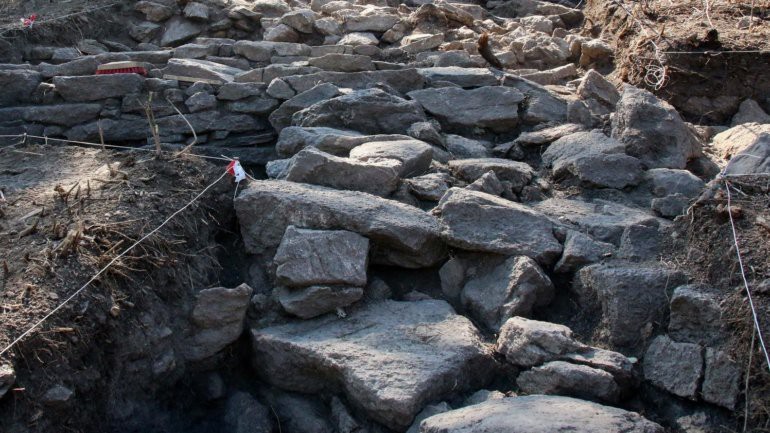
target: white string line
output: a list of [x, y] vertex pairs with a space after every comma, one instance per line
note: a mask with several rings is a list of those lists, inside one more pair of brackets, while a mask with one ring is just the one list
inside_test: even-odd
[[157, 232], [175, 217], [190, 206], [228, 174], [226, 170], [220, 177], [206, 187], [184, 206], [175, 212], [156, 228], [135, 242], [114, 258], [105, 266], [92, 277], [81, 287], [45, 316], [39, 320], [7, 346], [0, 352], [0, 357], [17, 344], [39, 326], [78, 295], [118, 260], [139, 244]]
[[[56, 141], [60, 142], [78, 144], [90, 146], [138, 151], [151, 152], [157, 152], [157, 149], [152, 149], [135, 147], [114, 145], [63, 139], [53, 138], [49, 137], [24, 134], [19, 134], [15, 135], [0, 135], [0, 138], [32, 138], [50, 141]], [[186, 152], [181, 155], [188, 155], [208, 159], [224, 161], [232, 161], [232, 159], [223, 157], [211, 156]], [[160, 150], [161, 153], [174, 155], [180, 153], [177, 151], [172, 151]]]
[[[658, 64], [648, 64], [645, 68], [644, 82], [649, 86], [653, 88], [657, 91], [663, 88], [667, 82], [667, 69], [664, 64], [665, 58], [663, 58], [662, 53], [659, 49], [658, 45], [651, 39], [647, 42], [652, 45], [655, 58]], [[611, 0], [624, 10], [628, 16], [638, 23], [647, 37], [650, 37], [650, 33], [648, 32], [646, 27], [648, 27], [660, 37], [660, 33], [656, 29], [637, 18], [625, 5], [621, 0]]]
[[756, 310], [745, 272], [744, 266], [737, 237], [737, 233], [732, 214], [732, 207], [731, 209], [732, 199], [730, 189], [730, 185], [728, 181], [724, 179], [727, 195], [727, 211], [730, 223], [735, 247], [742, 278], [750, 307], [755, 328], [756, 328], [758, 339], [767, 363], [768, 370], [770, 370], [770, 357], [767, 350], [758, 318]]

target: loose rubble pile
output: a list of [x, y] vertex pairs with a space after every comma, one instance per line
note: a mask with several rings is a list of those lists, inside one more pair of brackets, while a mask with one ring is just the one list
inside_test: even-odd
[[[742, 105], [732, 127], [696, 127], [684, 121], [675, 109], [644, 89], [609, 82], [601, 72], [612, 66], [613, 49], [604, 41], [581, 36], [582, 12], [566, 3], [529, 0], [489, 1], [485, 7], [466, 1], [341, 1], [225, 0], [176, 3], [159, 0], [136, 2], [127, 28], [132, 44], [87, 40], [73, 48], [33, 47], [23, 54], [24, 65], [0, 65], [0, 134], [24, 133], [77, 140], [144, 145], [153, 143], [145, 112], [153, 111], [162, 143], [187, 145], [197, 133], [195, 151], [239, 156], [246, 165], [264, 165], [268, 179], [251, 182], [234, 201], [243, 243], [258, 277], [234, 289], [214, 288], [201, 291], [190, 314], [191, 331], [184, 359], [201, 362], [247, 334], [251, 337], [253, 371], [272, 388], [253, 394], [238, 392], [228, 396], [225, 423], [232, 431], [272, 431], [276, 409], [284, 431], [535, 432], [555, 431], [662, 432], [664, 428], [634, 412], [640, 388], [658, 388], [666, 398], [692, 400], [700, 411], [734, 410], [740, 398], [741, 369], [723, 347], [726, 337], [716, 290], [688, 284], [689, 276], [659, 260], [676, 216], [682, 215], [729, 159], [725, 173], [767, 173], [770, 162], [769, 118], [753, 100]], [[568, 317], [589, 317], [598, 348], [577, 340], [569, 326], [543, 321], [558, 304], [569, 305]], [[139, 62], [149, 75], [93, 75], [97, 65], [117, 61]], [[418, 274], [434, 276], [435, 286], [400, 294], [392, 284]], [[0, 368], [0, 397], [15, 379], [11, 366]], [[505, 393], [479, 390], [499, 388], [500, 377], [513, 377]], [[655, 420], [675, 429], [682, 426], [662, 416]], [[484, 33], [489, 45], [477, 43]]]

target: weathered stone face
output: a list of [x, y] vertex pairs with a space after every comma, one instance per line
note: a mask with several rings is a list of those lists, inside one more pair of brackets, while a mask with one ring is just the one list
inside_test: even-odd
[[373, 242], [375, 250], [374, 261], [410, 267], [420, 267], [434, 265], [445, 256], [445, 248], [439, 237], [439, 229], [437, 220], [427, 213], [416, 208], [361, 192], [345, 191], [281, 181], [260, 181], [251, 184], [236, 200], [236, 211], [241, 222], [242, 234], [247, 249], [255, 254], [278, 246], [285, 230], [289, 225], [317, 229], [345, 229], [365, 236]]
[[518, 431], [530, 433], [543, 433], [564, 430], [589, 433], [597, 431], [619, 433], [661, 433], [665, 430], [659, 425], [650, 421], [635, 413], [607, 406], [567, 397], [545, 396], [535, 396], [515, 397], [491, 400], [481, 404], [436, 415], [425, 420], [421, 426], [421, 433], [480, 433], [488, 431]]
[[406, 429], [425, 404], [443, 397], [456, 390], [482, 385], [490, 376], [491, 357], [473, 325], [466, 319], [455, 314], [446, 302], [433, 300], [413, 302], [381, 301], [356, 311], [344, 320], [329, 316], [314, 320], [252, 331], [255, 356], [254, 361], [271, 383], [286, 389], [304, 392], [317, 392], [325, 389], [342, 391], [351, 403], [357, 406], [373, 419], [393, 428]]

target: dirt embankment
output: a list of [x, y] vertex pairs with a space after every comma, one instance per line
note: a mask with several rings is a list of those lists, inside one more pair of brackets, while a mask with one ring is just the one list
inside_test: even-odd
[[[146, 336], [137, 335], [137, 329], [163, 328], [178, 332], [183, 324], [176, 321], [187, 309], [196, 289], [219, 284], [221, 250], [217, 240], [229, 223], [231, 205], [228, 182], [223, 180], [156, 234], [116, 261], [90, 285], [2, 358], [26, 366], [18, 371], [17, 382], [27, 385], [13, 389], [0, 406], [0, 430], [14, 433], [15, 420], [26, 419], [31, 431], [51, 431], [90, 424], [96, 429], [109, 428], [104, 420], [92, 419], [94, 412], [113, 413], [126, 396], [149, 395], [175, 378], [152, 378], [150, 370], [136, 363], [137, 354], [149, 349]], [[156, 227], [219, 176], [225, 168], [190, 157], [156, 159], [154, 155], [142, 152], [129, 154], [75, 147], [30, 145], [21, 148], [7, 147], [0, 150], [0, 186], [5, 200], [0, 201], [0, 347], [4, 347], [72, 295], [97, 272], [138, 239]], [[90, 407], [75, 407], [60, 419], [41, 417], [50, 401], [50, 389], [77, 389], [89, 395]], [[161, 344], [173, 346], [176, 335]]]
[[613, 0], [589, 0], [586, 5], [586, 31], [614, 43], [616, 47], [616, 76], [618, 80], [647, 88], [671, 103], [691, 121], [698, 124], [726, 124], [745, 98], [755, 99], [765, 110], [770, 109], [770, 76], [767, 72], [770, 61], [770, 5], [760, 1], [750, 2], [684, 0], [680, 1], [655, 0], [640, 2]]

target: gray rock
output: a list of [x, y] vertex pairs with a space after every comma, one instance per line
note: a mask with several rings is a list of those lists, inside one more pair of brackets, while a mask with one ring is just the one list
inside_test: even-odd
[[280, 103], [279, 101], [273, 98], [262, 96], [257, 97], [250, 97], [227, 103], [227, 108], [231, 111], [241, 113], [245, 113], [257, 115], [266, 115], [273, 112], [278, 107]]
[[656, 98], [652, 93], [626, 84], [623, 90], [622, 96], [617, 105], [617, 110], [612, 120], [612, 137], [625, 144], [626, 153], [639, 159], [649, 168], [685, 168], [688, 161], [702, 155], [701, 145], [674, 108], [667, 103]]
[[570, 230], [567, 235], [562, 256], [555, 266], [554, 271], [558, 273], [568, 273], [573, 272], [586, 265], [596, 263], [609, 256], [615, 251], [615, 247], [611, 244], [598, 241], [585, 234], [578, 231]]
[[602, 370], [610, 373], [621, 388], [621, 391], [625, 391], [632, 387], [636, 387], [638, 382], [634, 368], [634, 364], [637, 362], [636, 358], [628, 358], [620, 353], [593, 347], [587, 347], [576, 352], [567, 354], [561, 357], [562, 360], [575, 364], [583, 365]]
[[690, 199], [681, 194], [674, 194], [661, 198], [653, 198], [651, 201], [651, 209], [658, 215], [665, 218], [670, 218], [672, 219], [678, 216], [686, 214], [690, 204]]
[[361, 55], [353, 55], [345, 54], [332, 53], [310, 59], [308, 64], [327, 71], [349, 72], [370, 71], [376, 70], [370, 57]]
[[741, 367], [725, 352], [711, 348], [707, 348], [705, 356], [705, 371], [701, 394], [704, 400], [731, 410], [735, 409], [741, 389]]
[[452, 187], [442, 199], [436, 209], [441, 221], [442, 236], [449, 245], [466, 250], [511, 255], [522, 255], [530, 257], [544, 264], [552, 264], [561, 252], [562, 247], [553, 235], [553, 225], [545, 216], [526, 206], [484, 193]]
[[525, 147], [531, 147], [549, 144], [563, 137], [583, 131], [584, 129], [582, 125], [571, 123], [546, 128], [530, 132], [525, 132], [519, 135], [515, 141], [518, 144]]
[[228, 82], [221, 86], [217, 94], [217, 99], [228, 101], [238, 100], [254, 96], [260, 96], [265, 94], [265, 85], [261, 83], [242, 83]]
[[532, 320], [521, 317], [514, 317], [507, 320], [501, 328], [497, 341], [497, 351], [505, 356], [506, 360], [514, 365], [522, 367], [530, 367], [542, 364], [546, 362], [558, 359], [564, 355], [583, 350], [585, 346], [573, 339], [571, 329], [565, 326], [547, 322]]
[[581, 43], [581, 55], [579, 60], [579, 64], [584, 67], [588, 66], [595, 63], [602, 64], [609, 62], [614, 53], [613, 48], [606, 42], [600, 39], [587, 39]]
[[129, 34], [132, 39], [138, 42], [148, 42], [156, 38], [160, 33], [163, 29], [161, 25], [149, 22], [143, 22], [130, 26], [129, 30]]
[[252, 288], [244, 283], [235, 288], [231, 289], [220, 287], [202, 290], [196, 295], [196, 302], [191, 315], [191, 321], [195, 325], [187, 342], [184, 347], [184, 353], [185, 359], [192, 361], [202, 360], [215, 354], [237, 339], [242, 334], [246, 310], [252, 293]]
[[453, 66], [442, 67], [422, 68], [417, 71], [425, 78], [426, 82], [430, 85], [437, 82], [449, 82], [463, 88], [468, 88], [490, 86], [497, 86], [499, 83], [497, 78], [488, 68], [472, 68]]
[[172, 17], [174, 13], [174, 9], [163, 4], [150, 1], [140, 1], [135, 4], [134, 9], [144, 14], [148, 21], [157, 22], [162, 22]]
[[300, 37], [297, 31], [287, 25], [283, 24], [279, 24], [266, 31], [263, 37], [264, 41], [279, 42], [295, 43], [299, 41]]
[[770, 134], [770, 125], [766, 124], [750, 123], [729, 128], [713, 136], [711, 146], [715, 154], [725, 160], [729, 160], [739, 153], [752, 145], [757, 141], [761, 141], [761, 137], [766, 134]]
[[398, 172], [399, 176], [405, 178], [423, 174], [429, 169], [432, 160], [433, 152], [433, 148], [428, 144], [418, 140], [411, 139], [409, 140], [381, 141], [370, 141], [354, 148], [350, 152], [350, 158], [362, 161], [373, 163], [385, 160], [395, 160], [401, 163]]
[[9, 391], [14, 384], [16, 379], [16, 374], [14, 369], [12, 365], [8, 364], [2, 364], [0, 367], [0, 399]]
[[225, 408], [225, 414], [224, 419], [225, 423], [231, 432], [236, 433], [271, 433], [273, 430], [273, 417], [268, 408], [246, 392], [238, 391], [228, 398]]
[[164, 47], [170, 47], [182, 44], [198, 36], [203, 30], [203, 26], [190, 21], [180, 16], [175, 16], [165, 23], [165, 30], [160, 40], [160, 45]]
[[291, 11], [291, 7], [283, 0], [256, 0], [251, 7], [252, 11], [264, 17], [269, 17], [273, 18], [282, 16], [282, 15]]
[[[458, 135], [446, 134], [444, 137], [444, 141], [447, 151], [451, 154], [453, 158], [461, 159], [472, 158], [486, 158], [490, 156], [489, 146], [492, 144], [476, 140], [469, 139]], [[488, 146], [484, 144], [489, 144]]]
[[528, 80], [518, 77], [510, 75], [506, 75], [503, 84], [509, 87], [515, 88], [525, 95], [527, 99], [527, 103], [523, 106], [524, 112], [521, 118], [524, 123], [531, 125], [535, 125], [543, 123], [561, 124], [567, 122], [567, 101], [537, 84]]
[[[287, 84], [283, 80], [276, 80], [276, 78], [282, 78], [292, 76], [298, 76], [303, 77], [320, 71], [320, 69], [315, 67], [276, 63], [277, 64], [271, 64], [263, 68], [258, 68], [238, 74], [235, 78], [235, 82], [248, 82], [269, 83], [271, 84], [281, 82], [285, 83], [288, 90], [285, 92], [291, 95], [279, 99], [287, 99], [299, 92], [303, 92], [317, 86], [319, 82], [315, 82], [305, 88], [293, 88]], [[289, 49], [293, 49], [300, 44], [287, 44]], [[265, 43], [280, 44], [277, 42], [263, 42]], [[268, 94], [272, 94], [268, 85]], [[279, 92], [284, 93], [284, 89]]]
[[255, 41], [239, 40], [233, 46], [233, 50], [235, 54], [242, 56], [253, 62], [269, 62], [273, 56], [291, 57], [296, 56], [309, 56], [311, 52], [310, 47], [304, 44], [284, 42], [260, 41]]
[[325, 36], [339, 36], [342, 32], [342, 28], [339, 22], [332, 18], [322, 18], [318, 19], [314, 22], [314, 26], [317, 32]]
[[[267, 126], [254, 117], [247, 115], [231, 114], [224, 110], [212, 110], [186, 115], [186, 117], [198, 134], [210, 131], [229, 131], [233, 133], [258, 130], [265, 130]], [[163, 131], [174, 134], [189, 134], [190, 130], [189, 126], [181, 116], [175, 115], [157, 119], [158, 127]]]
[[287, 226], [291, 225], [316, 229], [344, 229], [366, 236], [374, 245], [375, 253], [373, 260], [378, 263], [390, 263], [412, 268], [434, 265], [445, 256], [445, 248], [439, 237], [439, 226], [435, 218], [419, 209], [364, 193], [351, 191], [339, 191], [323, 187], [280, 181], [254, 181], [236, 200], [236, 210], [241, 226], [241, 230], [247, 252], [260, 253], [270, 248], [277, 247]]
[[71, 400], [74, 395], [74, 391], [69, 388], [62, 385], [55, 385], [46, 391], [40, 399], [43, 404], [50, 407], [56, 407], [60, 408], [66, 405]]
[[78, 59], [57, 65], [50, 65], [45, 63], [41, 64], [39, 70], [43, 78], [51, 78], [55, 76], [72, 76], [93, 75], [97, 68], [101, 62], [94, 56], [85, 56]]
[[426, 122], [417, 122], [413, 124], [407, 129], [406, 133], [413, 138], [427, 142], [434, 145], [443, 146], [445, 144], [443, 139], [437, 128], [437, 126], [427, 120]]
[[439, 402], [441, 403], [426, 406], [415, 418], [412, 424], [406, 432], [407, 433], [420, 433], [420, 425], [422, 421], [432, 416], [450, 411], [452, 409], [450, 405], [445, 402]]
[[605, 104], [610, 108], [614, 108], [620, 99], [620, 94], [616, 88], [599, 73], [592, 69], [586, 73], [577, 89], [577, 95], [583, 99], [594, 99]]
[[202, 92], [198, 92], [189, 97], [185, 102], [185, 104], [188, 108], [191, 113], [207, 110], [216, 108], [217, 104], [217, 100], [215, 96], [209, 93]]
[[449, 188], [451, 180], [451, 176], [443, 173], [430, 173], [425, 175], [403, 180], [408, 187], [410, 192], [416, 197], [421, 200], [438, 201], [446, 192]]
[[670, 302], [670, 316], [668, 330], [670, 337], [676, 341], [708, 345], [715, 345], [721, 342], [724, 338], [722, 330], [722, 310], [716, 295], [707, 288], [695, 285], [685, 285], [675, 289]]
[[168, 60], [168, 65], [162, 70], [164, 75], [173, 75], [211, 80], [217, 80], [223, 83], [231, 83], [235, 78], [235, 76], [243, 72], [243, 70], [218, 63], [205, 60], [191, 59], [182, 59], [176, 58]]
[[350, 88], [356, 90], [366, 89], [382, 83], [399, 92], [404, 93], [423, 88], [425, 79], [414, 69], [400, 69], [398, 70], [387, 70], [352, 72], [336, 72], [326, 71], [301, 75], [287, 76], [283, 78], [295, 91], [300, 92], [306, 91], [320, 83], [328, 83], [333, 84], [340, 88]]
[[294, 114], [292, 122], [295, 126], [311, 127], [320, 126], [348, 128], [370, 134], [385, 133], [400, 133], [406, 130], [413, 123], [427, 120], [418, 104], [387, 93], [379, 89], [374, 89], [360, 90], [325, 101], [320, 102], [308, 108]]
[[277, 154], [289, 157], [294, 155], [306, 147], [313, 147], [328, 153], [340, 156], [347, 156], [351, 149], [370, 140], [371, 138], [355, 131], [350, 131], [324, 127], [311, 127], [305, 128], [292, 126], [281, 130], [276, 146]]
[[313, 393], [332, 387], [342, 390], [350, 402], [362, 410], [372, 419], [392, 429], [405, 430], [427, 402], [438, 400], [451, 393], [483, 385], [491, 373], [491, 357], [476, 330], [468, 320], [455, 314], [449, 305], [442, 301], [428, 300], [413, 302], [379, 301], [353, 311], [345, 321], [330, 315], [308, 321], [252, 331], [255, 365], [259, 365], [266, 380], [285, 389]]
[[752, 99], [746, 99], [740, 105], [737, 113], [733, 116], [731, 124], [732, 127], [748, 123], [770, 124], [770, 116], [761, 108], [757, 102]]
[[479, 390], [467, 397], [463, 402], [462, 407], [464, 407], [478, 404], [483, 403], [490, 400], [503, 399], [507, 395], [499, 391], [489, 390]]
[[274, 129], [279, 132], [284, 128], [291, 125], [292, 117], [296, 112], [309, 107], [317, 103], [340, 95], [340, 91], [336, 86], [326, 83], [322, 83], [304, 92], [298, 94], [285, 102], [276, 110], [270, 113], [269, 120]]
[[616, 202], [601, 200], [586, 201], [573, 199], [550, 198], [532, 205], [536, 210], [550, 217], [566, 227], [575, 229], [590, 235], [597, 240], [615, 245], [620, 245], [622, 235], [627, 227], [635, 225], [645, 225], [650, 226], [665, 225], [665, 221], [655, 217], [642, 210], [622, 205]]
[[506, 182], [507, 186], [502, 182], [499, 179], [495, 174], [495, 172], [490, 170], [465, 188], [472, 191], [478, 191], [497, 196], [501, 196], [508, 191], [509, 195], [511, 191], [510, 182]]
[[428, 418], [421, 425], [421, 433], [479, 433], [488, 432], [511, 433], [547, 433], [567, 431], [577, 433], [592, 433], [596, 432], [617, 433], [663, 433], [664, 429], [659, 425], [648, 420], [636, 413], [568, 397], [535, 395], [491, 400], [481, 404], [451, 411]]
[[517, 383], [521, 390], [528, 394], [563, 395], [616, 404], [620, 396], [620, 389], [611, 374], [605, 371], [583, 365], [577, 365], [562, 361], [553, 361], [521, 373], [517, 379]]
[[209, 21], [209, 16], [210, 12], [208, 6], [202, 3], [196, 2], [188, 2], [183, 11], [183, 15], [187, 18], [194, 21], [205, 22]]
[[401, 49], [408, 54], [414, 54], [436, 48], [444, 42], [444, 34], [426, 34], [414, 33], [401, 39]]
[[351, 15], [345, 17], [344, 25], [347, 32], [385, 32], [393, 27], [397, 23], [401, 20], [398, 15], [386, 14], [373, 9], [365, 12], [369, 12], [369, 14]]
[[213, 45], [204, 45], [192, 43], [187, 43], [174, 49], [174, 57], [177, 58], [198, 59], [202, 59], [207, 57], [216, 55], [218, 51], [218, 47]]
[[289, 313], [304, 319], [309, 319], [326, 313], [333, 312], [339, 308], [346, 307], [360, 300], [363, 296], [363, 289], [359, 287], [333, 286], [312, 286], [304, 288], [292, 289], [281, 287], [276, 290], [276, 296], [282, 307]]
[[42, 105], [36, 106], [6, 108], [0, 109], [0, 118], [5, 119], [11, 119], [16, 118], [31, 122], [45, 124], [52, 124], [64, 126], [71, 126], [88, 121], [92, 120], [98, 117], [102, 109], [102, 104], [76, 103], [74, 104]]
[[497, 331], [505, 321], [514, 316], [529, 316], [532, 312], [533, 308], [546, 306], [552, 301], [555, 293], [554, 287], [550, 280], [538, 265], [531, 258], [520, 256], [510, 258], [489, 272], [468, 280], [462, 290], [461, 301], [464, 307], [480, 322], [490, 330]]
[[142, 89], [144, 85], [144, 78], [136, 74], [116, 74], [112, 75], [101, 75], [77, 77], [54, 77], [53, 80], [57, 92], [67, 101], [78, 102], [93, 101], [124, 96], [131, 93], [139, 93]]
[[280, 23], [284, 24], [301, 33], [309, 34], [313, 32], [316, 15], [311, 9], [298, 9], [285, 14], [280, 19]]
[[[283, 80], [281, 79], [273, 79], [270, 83], [267, 89], [267, 94], [275, 98], [287, 100], [296, 95], [297, 92], [288, 84]], [[238, 79], [236, 77], [236, 82]]]
[[526, 163], [497, 158], [475, 158], [449, 161], [450, 170], [458, 177], [468, 182], [473, 182], [480, 178], [491, 170], [499, 180], [510, 182], [514, 191], [518, 193], [525, 185], [529, 184], [535, 173], [531, 166]]
[[379, 41], [376, 36], [372, 33], [368, 32], [353, 32], [346, 34], [343, 38], [339, 40], [338, 45], [352, 46], [371, 45], [378, 45]]
[[639, 261], [650, 260], [658, 260], [661, 254], [661, 247], [664, 236], [659, 227], [655, 225], [649, 225], [639, 224], [626, 227], [621, 238], [621, 242], [617, 254], [619, 258]]
[[135, 116], [122, 115], [121, 119], [102, 119], [98, 122], [94, 122], [78, 125], [66, 131], [65, 135], [69, 140], [88, 141], [99, 140], [99, 126], [101, 126], [102, 131], [105, 141], [145, 140], [150, 134], [146, 118]]
[[645, 179], [649, 186], [651, 192], [658, 197], [665, 197], [676, 194], [681, 194], [685, 197], [690, 198], [698, 197], [705, 186], [704, 182], [687, 170], [678, 170], [674, 169], [658, 168], [645, 172]]
[[572, 176], [587, 184], [599, 187], [622, 188], [640, 183], [642, 179], [642, 168], [641, 161], [622, 153], [624, 149], [623, 144], [597, 131], [590, 132], [579, 132], [560, 138], [551, 144], [543, 154], [542, 159], [545, 164], [552, 167], [553, 175], [558, 179]]
[[288, 226], [273, 260], [276, 266], [276, 277], [279, 283], [294, 287], [330, 284], [350, 285], [362, 287], [366, 284], [367, 278], [366, 274], [368, 261], [369, 241], [364, 237], [350, 231], [333, 231], [309, 230]]
[[639, 343], [645, 336], [644, 329], [662, 321], [664, 317], [670, 291], [684, 281], [684, 275], [679, 272], [655, 266], [597, 264], [582, 268], [578, 274], [578, 300], [583, 308], [593, 308], [597, 303], [601, 306], [603, 322], [610, 342], [617, 346], [631, 346]]
[[84, 39], [78, 42], [77, 49], [82, 53], [88, 55], [93, 55], [105, 53], [109, 52], [109, 49], [104, 45], [93, 39]]
[[643, 361], [644, 377], [654, 385], [678, 396], [696, 400], [699, 383], [703, 375], [703, 348], [699, 345], [688, 343], [676, 343], [666, 336], [662, 335], [654, 339], [645, 353]]
[[[732, 175], [755, 174], [770, 172], [770, 133], [763, 130], [758, 133], [755, 131], [753, 137], [743, 142], [749, 145], [733, 156], [728, 163], [724, 170], [725, 174]], [[750, 127], [757, 124], [745, 124], [738, 127]], [[769, 129], [770, 125], [763, 125]]]
[[[486, 87], [470, 90], [458, 88], [448, 87], [444, 88], [434, 88], [409, 92], [409, 97], [415, 100], [430, 113], [438, 118], [444, 128], [456, 130], [458, 126], [467, 128], [480, 127], [489, 128], [496, 132], [505, 132], [513, 129], [519, 124], [518, 111], [519, 105], [524, 99], [524, 95], [515, 90], [504, 87]], [[489, 101], [495, 101], [495, 105], [490, 105]]]
[[309, 183], [338, 189], [360, 191], [383, 197], [390, 195], [397, 189], [400, 181], [399, 174], [402, 170], [402, 163], [394, 159], [375, 159], [367, 162], [349, 158], [344, 158], [331, 155], [311, 147], [304, 149], [294, 156], [286, 169], [284, 178], [289, 181]]

